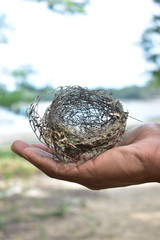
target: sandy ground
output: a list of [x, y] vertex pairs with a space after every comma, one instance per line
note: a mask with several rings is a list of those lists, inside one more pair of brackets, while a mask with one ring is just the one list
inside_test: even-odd
[[135, 240], [159, 240], [160, 236], [160, 185], [155, 183], [123, 188], [111, 189], [99, 191], [92, 191], [78, 185], [48, 178], [43, 174], [39, 173], [28, 181], [15, 180], [10, 186], [5, 194], [1, 194], [0, 207], [0, 240], [77, 240], [84, 239], [89, 240]]
[[[124, 188], [111, 189], [99, 191], [91, 191], [79, 185], [49, 178], [40, 172], [28, 180], [16, 179], [9, 183], [3, 182], [0, 178], [0, 240], [79, 240], [83, 239], [88, 240], [160, 240], [160, 185], [156, 183], [142, 185]], [[23, 136], [12, 136], [4, 138], [2, 142], [0, 142], [0, 146], [4, 146], [10, 144], [17, 139], [24, 139], [30, 142], [37, 140], [33, 135], [29, 135]]]

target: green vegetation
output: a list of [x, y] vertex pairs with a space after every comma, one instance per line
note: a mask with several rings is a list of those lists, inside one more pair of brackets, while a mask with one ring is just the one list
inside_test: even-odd
[[4, 149], [0, 149], [0, 175], [2, 179], [9, 180], [15, 178], [28, 178], [30, 177], [37, 171], [35, 167], [14, 154], [9, 148], [2, 148]]
[[[23, 92], [21, 91], [17, 91], [9, 92], [5, 90], [5, 91], [0, 90], [0, 106], [1, 106], [5, 107], [10, 108], [13, 104], [18, 103], [24, 98], [23, 96]], [[25, 100], [28, 101], [28, 95]]]
[[[159, 49], [160, 43], [160, 14], [154, 14], [151, 21], [150, 26], [146, 29], [144, 31], [141, 38], [141, 44], [140, 44], [143, 50], [146, 61], [147, 61], [152, 64], [152, 70], [150, 73], [150, 85], [156, 88], [160, 88], [160, 53]], [[160, 11], [160, 0], [153, 0], [157, 5]]]
[[[29, 66], [21, 66], [21, 67], [12, 71], [10, 71], [6, 70], [5, 73], [10, 77], [14, 78], [15, 82], [15, 90], [11, 91], [8, 91], [6, 86], [4, 84], [0, 84], [0, 106], [13, 110], [13, 109], [18, 112], [20, 110], [17, 108], [15, 108], [15, 104], [16, 105], [24, 103], [30, 103], [34, 101], [38, 94], [40, 94], [44, 91], [49, 91], [54, 89], [51, 86], [39, 88], [30, 83], [28, 79], [29, 79], [31, 75], [35, 74], [34, 70]], [[48, 100], [48, 96], [45, 97], [47, 98], [44, 98], [45, 101]]]
[[73, 1], [69, 0], [31, 0], [34, 1], [41, 2], [45, 2], [50, 10], [51, 10], [58, 13], [63, 14], [69, 13], [70, 14], [84, 13], [85, 12], [85, 8], [86, 6], [89, 2], [89, 0], [80, 0], [82, 1], [72, 0]]
[[[135, 85], [127, 87], [126, 87], [119, 89], [107, 89], [105, 90], [110, 90], [113, 95], [119, 99], [125, 99], [132, 100], [137, 99], [141, 100], [148, 99], [152, 98], [152, 99], [160, 96], [160, 89], [156, 89], [155, 87], [151, 87], [150, 84], [142, 87], [140, 87]], [[101, 88], [96, 88], [99, 89], [103, 89]]]
[[[160, 40], [160, 14], [154, 14], [150, 26], [146, 29], [145, 29], [142, 35], [140, 45], [143, 50], [146, 60], [152, 64], [153, 68], [150, 74], [150, 81], [143, 87], [133, 86], [127, 87], [120, 89], [111, 89], [115, 97], [122, 99], [143, 99], [156, 97], [160, 95], [160, 54], [159, 50]], [[50, 85], [47, 89], [45, 88], [38, 88], [29, 82], [30, 78], [36, 72], [29, 66], [21, 66], [21, 67], [12, 71], [5, 71], [10, 77], [15, 79], [15, 85], [16, 87], [14, 91], [8, 91], [6, 86], [0, 83], [0, 106], [19, 112], [18, 105], [24, 103], [30, 103], [34, 101], [37, 95], [42, 93], [43, 91], [54, 90]], [[40, 3], [42, 2], [46, 3], [50, 10], [57, 12], [61, 14], [67, 13], [71, 14], [76, 13], [84, 13], [86, 8], [87, 4], [89, 4], [89, 0], [53, 0], [32, 0]], [[7, 43], [7, 40], [5, 32], [10, 26], [6, 22], [6, 18], [5, 14], [0, 14], [0, 43]], [[153, 0], [154, 3], [160, 8], [160, 0]], [[43, 98], [44, 101], [51, 100], [50, 96], [48, 95]]]
[[[55, 209], [52, 211], [47, 211], [40, 213], [33, 213], [31, 214], [32, 216], [37, 218], [39, 219], [43, 219], [55, 217], [64, 217], [67, 212], [69, 208], [69, 204], [68, 203], [64, 201], [60, 201], [60, 202], [56, 204], [56, 209]], [[42, 209], [42, 204], [41, 207]]]
[[[19, 105], [25, 103], [29, 104], [34, 101], [37, 96], [38, 95], [43, 93], [44, 92], [54, 90], [51, 86], [50, 86], [46, 88], [37, 88], [27, 83], [27, 81], [19, 85], [17, 89], [11, 92], [7, 90], [7, 89], [0, 85], [0, 106], [4, 107], [15, 112], [20, 113], [21, 113], [21, 111]], [[133, 86], [123, 88], [119, 89], [106, 89], [111, 91], [116, 98], [120, 99], [141, 99], [139, 100], [155, 98], [160, 96], [160, 88], [156, 88], [149, 83], [148, 85], [143, 87]], [[53, 95], [47, 95], [41, 99], [43, 100], [41, 101], [51, 101], [53, 97]], [[100, 89], [102, 88], [98, 88], [96, 89]]]
[[155, 89], [157, 88], [152, 87], [149, 85], [142, 87], [141, 87], [134, 85], [135, 86], [125, 87], [121, 89], [112, 89], [113, 95], [118, 98], [121, 99], [131, 99], [129, 100], [136, 99], [142, 100], [147, 99], [152, 99], [158, 97], [160, 97], [160, 89]]
[[[27, 86], [27, 83], [26, 85], [26, 89], [25, 86], [24, 88], [25, 84], [23, 84], [23, 88], [19, 88], [18, 90], [10, 91], [9, 91], [6, 89], [2, 89], [0, 85], [0, 106], [4, 107], [11, 110], [15, 110], [16, 109], [16, 111], [19, 109], [13, 107], [17, 104], [27, 103], [30, 103], [34, 101], [38, 94], [40, 94], [45, 91], [53, 90], [53, 88], [51, 87], [37, 88], [33, 86], [31, 90], [31, 86]], [[49, 97], [47, 96], [42, 100], [46, 101], [49, 100]]]

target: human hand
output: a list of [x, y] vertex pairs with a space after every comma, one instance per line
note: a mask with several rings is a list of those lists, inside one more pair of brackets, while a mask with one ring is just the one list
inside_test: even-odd
[[128, 131], [127, 132], [123, 141], [120, 146], [108, 150], [94, 159], [86, 161], [85, 163], [72, 166], [69, 164], [55, 161], [50, 153], [48, 148], [42, 144], [34, 144], [30, 145], [22, 141], [18, 140], [13, 143], [11, 147], [12, 151], [26, 159], [50, 177], [77, 183], [93, 190], [98, 190], [107, 188], [120, 187], [151, 182], [160, 182], [160, 124], [144, 124]]

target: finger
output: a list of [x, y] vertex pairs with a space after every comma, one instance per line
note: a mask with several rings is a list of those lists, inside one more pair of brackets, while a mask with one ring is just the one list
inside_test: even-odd
[[[12, 145], [11, 147], [12, 151], [19, 155], [27, 160], [43, 172], [47, 174], [48, 176], [57, 178], [70, 181], [71, 176], [74, 178], [73, 176], [77, 174], [75, 168], [75, 163], [73, 167], [71, 164], [66, 164], [61, 162], [57, 163], [59, 162], [54, 161], [53, 156], [49, 155], [46, 152], [39, 148], [37, 148], [22, 141], [18, 140], [16, 140]], [[47, 148], [43, 147], [42, 148], [46, 149]], [[39, 144], [38, 146], [41, 147]]]
[[32, 147], [36, 149], [38, 151], [45, 156], [47, 156], [51, 158], [53, 158], [53, 155], [51, 154], [52, 152], [48, 147], [42, 144], [31, 144], [31, 145], [26, 143], [26, 142], [19, 140], [17, 140], [12, 144], [11, 149], [11, 150], [20, 156], [23, 157], [23, 150], [28, 147]]
[[[40, 145], [39, 147], [35, 147], [36, 145], [36, 143], [34, 147], [34, 144], [32, 144], [31, 146], [34, 150], [35, 148], [35, 151], [40, 153], [42, 155], [53, 159], [54, 157], [52, 152], [51, 151], [49, 152], [45, 150], [49, 150], [47, 148], [43, 147], [43, 144], [40, 148]], [[54, 160], [59, 161], [56, 157]]]
[[123, 138], [121, 142], [120, 142], [118, 146], [124, 146], [129, 145], [133, 143], [134, 143], [135, 139], [136, 139], [138, 134], [139, 134], [138, 129], [138, 127], [136, 127], [134, 128], [128, 129], [125, 133]]
[[31, 144], [33, 147], [38, 148], [46, 152], [52, 153], [52, 150], [45, 145], [43, 144], [37, 143]]
[[[75, 167], [71, 167], [71, 165], [60, 162], [55, 161], [54, 159], [49, 157], [44, 154], [44, 152], [40, 152], [39, 149], [31, 147], [26, 147], [23, 152], [23, 156], [27, 159], [35, 166], [50, 177], [59, 179], [64, 180], [71, 181], [71, 178], [76, 175], [76, 172]], [[41, 151], [43, 151], [42, 149]]]
[[18, 155], [22, 157], [23, 157], [23, 152], [25, 148], [30, 147], [30, 145], [25, 142], [20, 140], [16, 140], [11, 146], [11, 150], [17, 154]]

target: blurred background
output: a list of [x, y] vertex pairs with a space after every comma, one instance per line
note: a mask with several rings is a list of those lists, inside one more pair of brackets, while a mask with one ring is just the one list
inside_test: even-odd
[[[151, 184], [93, 192], [75, 184], [50, 179], [25, 161], [14, 155], [10, 150], [10, 145], [14, 140], [19, 139], [30, 142], [38, 142], [29, 124], [26, 114], [26, 110], [38, 95], [44, 91], [53, 90], [60, 86], [77, 85], [91, 89], [102, 89], [111, 90], [115, 96], [122, 102], [125, 110], [129, 112], [130, 116], [127, 123], [127, 127], [132, 127], [142, 123], [132, 118], [147, 122], [160, 122], [160, 0], [111, 0], [72, 0], [0, 0], [0, 240], [51, 240], [99, 239], [128, 240], [136, 239], [141, 240], [158, 240], [160, 235], [160, 204], [159, 199], [160, 189], [158, 184]], [[40, 110], [46, 109], [52, 99], [48, 95], [41, 103]]]

